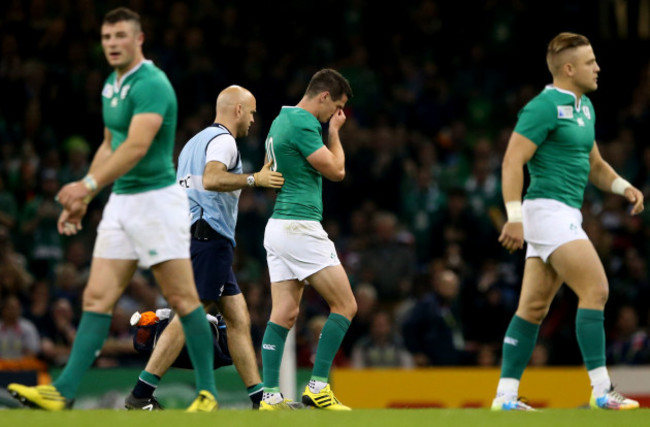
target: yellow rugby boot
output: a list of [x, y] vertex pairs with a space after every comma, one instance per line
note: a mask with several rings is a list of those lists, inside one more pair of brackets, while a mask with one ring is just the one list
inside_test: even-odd
[[11, 395], [25, 406], [52, 411], [59, 411], [71, 408], [74, 400], [65, 398], [59, 392], [53, 385], [27, 386], [15, 383], [8, 384], [7, 389]]
[[205, 390], [201, 390], [196, 398], [188, 408], [186, 411], [189, 412], [210, 412], [218, 410], [218, 405], [217, 401], [213, 395], [209, 392]]
[[313, 393], [310, 391], [309, 386], [306, 387], [302, 397], [302, 403], [307, 406], [311, 406], [318, 409], [342, 411], [348, 411], [352, 409], [344, 405], [334, 396], [329, 384], [318, 393]]
[[299, 409], [296, 404], [296, 402], [294, 402], [289, 399], [284, 398], [283, 400], [276, 403], [270, 403], [263, 400], [261, 401], [259, 410], [262, 411], [291, 410]]

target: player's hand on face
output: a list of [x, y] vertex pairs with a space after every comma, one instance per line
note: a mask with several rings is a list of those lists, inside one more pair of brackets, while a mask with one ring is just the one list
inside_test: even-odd
[[78, 201], [71, 205], [71, 209], [64, 209], [61, 213], [57, 222], [57, 228], [59, 233], [68, 236], [76, 234], [80, 230], [82, 229], [81, 221], [87, 210], [87, 204], [82, 201]]
[[329, 127], [330, 129], [334, 130], [338, 130], [342, 127], [346, 120], [346, 116], [342, 109], [340, 107], [333, 115], [330, 120]]
[[56, 196], [56, 200], [63, 205], [64, 209], [70, 210], [76, 202], [80, 202], [85, 198], [90, 195], [90, 191], [81, 181], [77, 181], [68, 184], [63, 187]]
[[517, 250], [523, 248], [524, 239], [523, 236], [523, 222], [505, 222], [507, 223], [503, 226], [501, 234], [498, 240], [502, 245], [505, 249], [512, 253]]
[[256, 179], [256, 185], [261, 187], [274, 188], [278, 189], [282, 187], [284, 183], [284, 178], [280, 172], [272, 171], [271, 168], [273, 161], [271, 158], [263, 167], [258, 173]]
[[630, 185], [625, 191], [624, 196], [633, 206], [631, 212], [632, 215], [636, 215], [640, 213], [644, 210], [644, 197], [642, 192], [636, 188]]

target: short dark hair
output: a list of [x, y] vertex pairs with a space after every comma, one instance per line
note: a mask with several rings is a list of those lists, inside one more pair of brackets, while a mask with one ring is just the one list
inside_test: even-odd
[[319, 71], [313, 75], [305, 92], [306, 96], [313, 97], [324, 91], [329, 92], [332, 100], [337, 101], [345, 94], [350, 99], [353, 95], [351, 87], [347, 79], [337, 71], [332, 69], [327, 68]]
[[137, 28], [141, 30], [141, 20], [140, 15], [136, 12], [128, 8], [124, 7], [119, 7], [110, 11], [105, 15], [103, 20], [103, 24], [113, 24], [124, 21], [130, 21], [135, 23]]

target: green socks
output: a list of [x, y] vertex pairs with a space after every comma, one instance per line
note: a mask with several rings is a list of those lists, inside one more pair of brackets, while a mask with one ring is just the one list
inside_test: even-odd
[[[539, 325], [528, 322], [515, 315], [512, 320], [507, 330], [503, 345], [503, 357], [501, 378], [520, 379], [526, 367], [531, 356], [536, 342], [539, 329]], [[579, 308], [576, 317], [576, 336], [586, 367], [591, 377], [596, 376], [597, 370], [604, 367], [606, 363], [605, 348], [604, 314], [602, 310], [584, 309]], [[605, 385], [604, 390], [609, 387], [609, 379], [605, 370], [603, 382], [592, 379], [592, 385], [597, 386], [601, 382]]]
[[289, 331], [288, 329], [269, 321], [266, 328], [262, 343], [263, 380], [265, 392], [279, 392], [279, 380], [280, 370], [285, 342]]
[[604, 319], [604, 314], [603, 310], [583, 309], [578, 308], [576, 317], [576, 331], [577, 339], [583, 358], [585, 364], [588, 371], [605, 366], [606, 362]]
[[351, 322], [345, 317], [336, 313], [331, 313], [323, 327], [317, 348], [314, 365], [311, 378], [318, 381], [326, 382], [335, 356], [348, 329]]
[[[350, 325], [350, 320], [339, 314], [331, 313], [323, 327], [317, 349], [311, 378], [326, 383], [329, 376], [330, 369], [335, 356]], [[267, 393], [279, 392], [279, 374], [285, 342], [289, 330], [269, 321], [263, 339], [262, 350], [264, 388]]]
[[186, 345], [195, 373], [197, 391], [205, 390], [211, 392], [216, 399], [217, 395], [213, 370], [214, 356], [213, 339], [203, 306], [199, 306], [195, 310], [184, 316], [180, 317], [186, 340]]
[[62, 373], [53, 384], [56, 389], [65, 397], [69, 399], [74, 399], [79, 385], [85, 372], [91, 367], [100, 351], [108, 334], [112, 318], [111, 315], [92, 312], [88, 311], [84, 311], [78, 328], [69, 359]]
[[512, 319], [506, 332], [503, 344], [503, 350], [501, 378], [509, 378], [520, 379], [531, 357], [537, 340], [539, 329], [539, 325], [527, 321], [515, 315]]
[[[112, 317], [111, 315], [85, 311], [82, 316], [69, 360], [61, 374], [53, 384], [56, 389], [65, 397], [69, 399], [74, 399], [83, 375], [90, 367], [99, 353], [108, 334]], [[197, 390], [206, 390], [210, 392], [216, 397], [216, 390], [213, 372], [213, 356], [212, 337], [203, 307], [199, 307], [189, 314], [180, 318], [186, 338], [186, 345], [195, 369]]]

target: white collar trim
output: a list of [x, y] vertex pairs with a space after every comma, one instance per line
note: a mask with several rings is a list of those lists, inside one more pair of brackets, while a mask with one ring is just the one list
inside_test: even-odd
[[114, 91], [115, 93], [119, 92], [122, 82], [129, 76], [136, 72], [143, 64], [148, 63], [152, 63], [152, 61], [150, 60], [143, 59], [143, 60], [126, 73], [120, 78], [116, 77], [114, 84]]
[[559, 88], [551, 84], [550, 84], [545, 87], [545, 89], [553, 89], [559, 92], [572, 96], [574, 100], [574, 106], [576, 111], [580, 111], [581, 103], [582, 99], [578, 100], [573, 92]]

